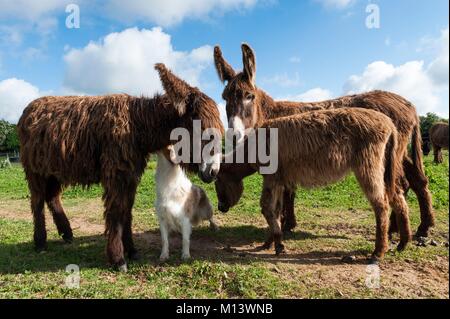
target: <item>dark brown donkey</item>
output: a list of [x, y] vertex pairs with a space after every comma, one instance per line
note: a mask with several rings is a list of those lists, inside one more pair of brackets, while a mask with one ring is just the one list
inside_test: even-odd
[[[402, 172], [402, 157], [398, 156], [397, 131], [391, 120], [383, 114], [372, 110], [353, 108], [313, 111], [266, 121], [261, 128], [278, 129], [278, 168], [275, 173], [264, 175], [263, 191], [261, 195], [261, 210], [269, 225], [269, 237], [260, 249], [269, 249], [274, 241], [276, 254], [284, 252], [282, 241], [281, 216], [283, 204], [283, 194], [286, 188], [292, 189], [296, 184], [308, 188], [323, 186], [336, 182], [353, 171], [362, 189], [374, 210], [376, 218], [376, 246], [372, 257], [376, 260], [382, 258], [388, 247], [389, 204], [394, 211], [400, 230], [400, 243], [397, 250], [403, 250], [410, 240], [411, 234], [408, 215], [408, 209], [400, 183]], [[215, 184], [219, 202], [223, 209], [226, 210], [236, 204], [242, 193], [242, 179], [263, 166], [265, 164], [231, 163], [226, 159], [222, 166]], [[245, 147], [245, 159], [251, 146], [246, 138], [232, 153], [225, 155], [234, 157], [239, 148]], [[273, 143], [270, 139], [270, 134], [265, 135], [266, 144]], [[256, 134], [264, 134], [258, 128]]]
[[[26, 175], [31, 195], [31, 207], [34, 219], [34, 239], [36, 250], [46, 249], [46, 231], [44, 209], [44, 201], [48, 205], [59, 233], [66, 242], [71, 242], [73, 237], [72, 230], [61, 203], [62, 186], [79, 185], [86, 187], [100, 182], [104, 189], [103, 199], [105, 208], [106, 234], [108, 239], [106, 252], [111, 264], [126, 272], [125, 251], [131, 259], [137, 256], [132, 237], [132, 210], [137, 186], [144, 171], [149, 154], [170, 145], [170, 134], [173, 129], [180, 127], [188, 129], [192, 140], [193, 120], [201, 120], [201, 129], [214, 128], [223, 135], [223, 128], [215, 102], [197, 89], [191, 87], [171, 73], [163, 64], [155, 65], [167, 95], [150, 97], [133, 97], [125, 94], [89, 97], [44, 97], [31, 102], [24, 111], [18, 124], [21, 147], [21, 159]], [[205, 164], [202, 160], [202, 165], [186, 164], [187, 168], [198, 171], [203, 181], [210, 182], [218, 172], [220, 163], [213, 162]], [[204, 140], [202, 147], [207, 144]]]
[[448, 151], [449, 145], [449, 127], [448, 123], [440, 123], [440, 122], [432, 125], [428, 133], [429, 133], [427, 138], [423, 137], [423, 149], [424, 155], [428, 155], [430, 151], [430, 145], [433, 149], [434, 157], [434, 163], [443, 163], [442, 149], [447, 149]]
[[[275, 101], [267, 94], [255, 86], [256, 69], [256, 60], [253, 50], [247, 45], [243, 43], [242, 48], [244, 70], [238, 73], [225, 61], [219, 47], [215, 47], [214, 55], [216, 68], [220, 79], [227, 84], [223, 92], [223, 97], [226, 101], [226, 109], [230, 128], [238, 129], [259, 127], [266, 120], [317, 109], [356, 108], [354, 107], [376, 110], [390, 117], [398, 131], [399, 156], [403, 159], [404, 172], [406, 179], [402, 179], [405, 188], [408, 184], [416, 194], [419, 202], [421, 215], [421, 222], [417, 232], [418, 236], [428, 236], [429, 228], [434, 225], [434, 215], [432, 209], [431, 195], [428, 189], [428, 180], [424, 173], [421, 149], [420, 123], [414, 106], [402, 97], [392, 93], [380, 91], [376, 91], [363, 94], [348, 96], [328, 101], [313, 103], [307, 103], [280, 101]], [[285, 219], [284, 230], [289, 230], [296, 226], [294, 211], [295, 188], [286, 190], [284, 194], [285, 200], [284, 213]], [[412, 141], [412, 153], [410, 158], [407, 153], [407, 144]], [[391, 231], [396, 231], [395, 219], [391, 219]]]

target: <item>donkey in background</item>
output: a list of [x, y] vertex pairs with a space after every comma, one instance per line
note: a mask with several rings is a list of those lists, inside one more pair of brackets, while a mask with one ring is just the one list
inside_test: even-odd
[[[106, 224], [107, 246], [106, 251], [110, 263], [121, 270], [126, 271], [125, 251], [131, 259], [136, 258], [137, 253], [132, 238], [132, 210], [137, 186], [144, 171], [149, 155], [171, 144], [170, 133], [174, 128], [183, 127], [189, 131], [192, 139], [193, 120], [201, 120], [201, 129], [214, 128], [223, 135], [223, 129], [218, 109], [214, 101], [197, 89], [190, 86], [170, 72], [162, 63], [155, 66], [167, 95], [157, 95], [151, 98], [130, 96], [125, 94], [115, 95], [84, 97], [71, 96], [63, 97], [44, 97], [31, 102], [25, 109], [18, 123], [18, 127], [21, 149], [21, 159], [31, 195], [31, 208], [34, 220], [34, 241], [37, 251], [45, 249], [47, 236], [45, 224], [44, 203], [48, 205], [59, 233], [66, 242], [72, 242], [73, 234], [61, 202], [62, 187], [72, 185], [87, 187], [100, 182], [104, 190], [103, 198], [105, 209], [104, 215]], [[204, 182], [211, 182], [220, 169], [220, 160], [208, 162], [203, 159], [200, 165], [183, 163], [186, 168], [198, 172]], [[202, 141], [202, 149], [207, 141]]]
[[433, 149], [434, 159], [434, 163], [438, 164], [443, 162], [442, 149], [449, 150], [449, 127], [448, 123], [442, 123], [438, 122], [438, 123], [433, 124], [429, 130], [428, 135], [423, 137], [423, 152], [426, 157], [430, 152], [430, 145]]
[[[260, 127], [266, 120], [321, 109], [358, 108], [371, 109], [383, 113], [391, 119], [398, 131], [398, 139], [397, 156], [403, 160], [404, 176], [402, 182], [406, 190], [409, 186], [416, 194], [419, 202], [421, 215], [421, 222], [417, 232], [417, 236], [427, 237], [430, 227], [434, 226], [434, 215], [432, 209], [431, 193], [428, 189], [428, 180], [424, 173], [421, 147], [420, 122], [415, 107], [405, 99], [393, 93], [378, 91], [342, 97], [332, 100], [314, 103], [308, 103], [281, 101], [275, 101], [266, 93], [256, 86], [256, 59], [253, 50], [246, 44], [242, 44], [242, 50], [244, 70], [238, 74], [225, 60], [219, 47], [215, 47], [214, 54], [216, 70], [221, 81], [226, 84], [222, 95], [226, 103], [226, 109], [229, 123], [229, 127], [241, 131], [240, 138], [245, 135], [245, 129]], [[294, 210], [295, 187], [285, 190], [283, 214], [285, 221], [282, 228], [287, 231], [293, 229], [296, 224]], [[397, 231], [396, 219], [391, 217], [391, 232]], [[407, 153], [407, 146], [411, 139], [411, 158]]]
[[[260, 127], [268, 129], [278, 129], [278, 170], [273, 174], [263, 175], [263, 189], [260, 201], [262, 212], [269, 226], [269, 236], [260, 249], [269, 249], [274, 241], [276, 254], [283, 253], [281, 217], [285, 190], [292, 189], [297, 185], [308, 188], [325, 186], [340, 180], [352, 171], [355, 175], [361, 188], [372, 206], [376, 217], [376, 243], [372, 258], [375, 262], [383, 257], [388, 247], [388, 212], [389, 204], [395, 213], [395, 217], [400, 228], [400, 242], [397, 248], [401, 252], [411, 239], [408, 209], [402, 190], [399, 184], [402, 173], [402, 160], [397, 149], [398, 133], [391, 119], [381, 113], [372, 110], [353, 108], [354, 109], [343, 108], [341, 109], [313, 111], [266, 121]], [[215, 184], [220, 210], [225, 212], [237, 203], [243, 191], [242, 179], [265, 165], [257, 161], [255, 164], [246, 163], [240, 164], [225, 160], [222, 165]], [[232, 153], [225, 156], [235, 156], [236, 152], [242, 151], [248, 159], [250, 139], [246, 138]], [[269, 136], [265, 136], [267, 146], [271, 142]], [[254, 134], [258, 135], [260, 132], [257, 128]]]

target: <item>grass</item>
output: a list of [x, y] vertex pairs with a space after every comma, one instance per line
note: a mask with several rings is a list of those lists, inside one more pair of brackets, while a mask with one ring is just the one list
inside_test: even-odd
[[[369, 289], [365, 283], [367, 278], [366, 257], [374, 248], [374, 216], [353, 175], [332, 186], [315, 190], [297, 190], [296, 212], [299, 225], [295, 233], [284, 240], [289, 253], [276, 258], [272, 251], [256, 252], [254, 248], [266, 238], [265, 221], [259, 211], [259, 199], [261, 188], [261, 177], [255, 174], [245, 180], [245, 191], [240, 203], [227, 214], [216, 213], [221, 227], [218, 232], [211, 232], [205, 223], [194, 230], [192, 237], [192, 261], [180, 262], [180, 236], [172, 236], [171, 257], [167, 263], [159, 263], [160, 242], [158, 226], [153, 207], [155, 196], [154, 173], [155, 163], [151, 162], [139, 186], [133, 213], [135, 242], [142, 255], [141, 260], [130, 264], [128, 273], [117, 273], [107, 267], [104, 251], [105, 240], [102, 234], [102, 188], [94, 186], [87, 190], [76, 187], [64, 191], [63, 201], [76, 237], [72, 245], [64, 245], [48, 215], [49, 247], [47, 252], [39, 254], [34, 252], [32, 242], [33, 225], [29, 210], [29, 196], [22, 168], [18, 165], [0, 171], [0, 298], [314, 298], [448, 298], [448, 249], [443, 243], [448, 242], [448, 156], [446, 152], [444, 165], [433, 165], [431, 156], [425, 159], [426, 172], [429, 179], [437, 221], [432, 236], [439, 245], [423, 247], [411, 245], [402, 253], [389, 252], [381, 265], [380, 289]], [[80, 289], [69, 289], [65, 284], [68, 274], [65, 269], [71, 263], [80, 267]], [[419, 209], [414, 195], [411, 191], [407, 197], [411, 210], [411, 223], [415, 229], [419, 223]], [[217, 202], [213, 185], [202, 185], [194, 175], [192, 180], [204, 187], [215, 207]], [[352, 264], [341, 263], [341, 257], [353, 254], [357, 260]]]

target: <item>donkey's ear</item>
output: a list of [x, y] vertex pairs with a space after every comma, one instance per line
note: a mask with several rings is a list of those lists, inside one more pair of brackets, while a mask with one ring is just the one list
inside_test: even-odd
[[177, 109], [180, 115], [183, 115], [186, 111], [186, 99], [190, 93], [194, 89], [187, 84], [187, 83], [176, 76], [162, 63], [155, 64], [155, 69], [158, 71], [161, 82], [164, 89], [169, 98], [174, 105]]
[[250, 84], [254, 86], [255, 85], [256, 69], [256, 60], [255, 55], [252, 49], [248, 44], [244, 43], [241, 46], [243, 58], [244, 72]]
[[222, 82], [229, 81], [233, 78], [234, 78], [236, 74], [233, 68], [227, 63], [223, 57], [222, 52], [219, 46], [215, 46], [214, 51], [214, 60], [216, 69], [219, 77]]

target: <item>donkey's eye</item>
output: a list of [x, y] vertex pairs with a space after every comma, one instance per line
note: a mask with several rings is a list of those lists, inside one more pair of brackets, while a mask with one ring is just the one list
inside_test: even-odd
[[245, 96], [245, 100], [247, 101], [251, 101], [250, 102], [254, 100], [255, 99], [255, 95], [251, 93], [247, 92], [244, 96]]

